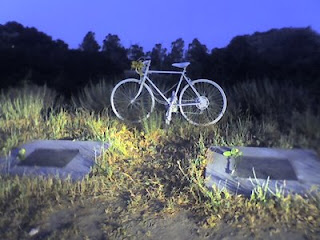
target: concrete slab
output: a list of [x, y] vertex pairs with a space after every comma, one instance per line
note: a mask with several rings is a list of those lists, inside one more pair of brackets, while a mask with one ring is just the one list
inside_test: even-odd
[[[269, 189], [274, 192], [281, 186], [283, 186], [285, 195], [292, 193], [304, 194], [309, 192], [312, 186], [316, 186], [320, 190], [320, 160], [315, 151], [304, 149], [280, 149], [252, 147], [232, 147], [238, 149], [244, 154], [240, 157], [236, 158], [223, 156], [223, 152], [232, 150], [228, 147], [224, 147], [214, 146], [209, 149], [207, 154], [208, 162], [205, 175], [206, 179], [206, 186], [211, 188], [214, 183], [220, 190], [225, 188], [232, 193], [242, 194], [246, 196], [250, 196], [254, 187], [259, 184], [254, 180], [253, 168], [260, 185], [265, 184], [269, 175]], [[254, 184], [250, 181], [249, 177], [252, 179]]]
[[[30, 143], [24, 144], [12, 150], [9, 156], [0, 158], [0, 174], [39, 176], [52, 176], [66, 179], [69, 175], [72, 180], [80, 180], [91, 171], [91, 169], [95, 162], [95, 156], [99, 156], [104, 148], [105, 150], [110, 146], [101, 142], [89, 141], [52, 140], [37, 140]], [[24, 159], [19, 158], [19, 152], [21, 149], [25, 149]]]

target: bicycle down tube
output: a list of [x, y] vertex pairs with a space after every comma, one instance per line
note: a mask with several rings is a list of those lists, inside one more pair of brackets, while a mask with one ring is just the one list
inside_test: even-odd
[[[152, 70], [148, 70], [150, 65], [150, 62], [148, 61], [145, 73], [143, 75], [143, 79], [141, 80], [140, 87], [136, 96], [131, 100], [131, 104], [138, 98], [142, 91], [143, 86], [145, 83], [147, 79], [148, 81], [148, 82], [160, 95], [170, 106], [170, 102], [169, 98], [165, 97], [163, 94], [152, 81], [148, 76], [148, 74], [172, 74], [181, 75], [180, 79], [175, 92], [175, 96], [173, 97], [177, 97], [177, 94], [179, 90], [183, 79], [185, 79], [187, 83], [191, 88], [197, 96], [199, 99], [200, 95], [191, 83], [190, 79], [187, 78], [185, 74], [186, 70], [185, 68], [182, 72], [180, 71], [166, 71]], [[196, 105], [199, 103], [191, 103], [187, 104], [176, 104], [176, 106], [189, 106]]]

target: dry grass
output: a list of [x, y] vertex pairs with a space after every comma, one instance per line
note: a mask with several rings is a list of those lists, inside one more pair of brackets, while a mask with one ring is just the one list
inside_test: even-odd
[[[73, 112], [61, 108], [43, 117], [43, 109], [51, 104], [44, 104], [42, 95], [23, 95], [23, 89], [14, 97], [8, 93], [2, 93], [1, 98], [0, 133], [0, 145], [1, 155], [8, 154], [10, 149], [33, 139], [57, 139], [67, 137], [79, 140], [93, 140], [110, 142], [112, 147], [96, 159], [96, 165], [91, 174], [81, 181], [75, 182], [51, 179], [3, 176], [0, 179], [0, 236], [4, 239], [26, 239], [31, 229], [41, 225], [45, 219], [61, 210], [66, 211], [76, 209], [75, 213], [97, 206], [103, 206], [102, 220], [99, 224], [99, 229], [110, 238], [128, 238], [133, 237], [125, 230], [131, 220], [138, 219], [143, 223], [145, 219], [160, 216], [174, 215], [183, 210], [189, 211], [198, 227], [211, 229], [223, 222], [240, 229], [245, 227], [249, 232], [257, 233], [263, 228], [276, 229], [280, 228], [295, 229], [305, 232], [307, 237], [315, 237], [320, 231], [320, 199], [315, 196], [292, 196], [275, 198], [256, 196], [250, 199], [233, 195], [215, 188], [211, 191], [204, 186], [203, 174], [206, 164], [205, 152], [210, 145], [233, 146], [257, 146], [286, 148], [299, 147], [315, 149], [319, 153], [320, 128], [316, 126], [320, 119], [320, 111], [310, 107], [310, 99], [299, 98], [299, 104], [295, 105], [295, 96], [299, 96], [303, 90], [291, 87], [287, 93], [283, 87], [269, 82], [262, 86], [251, 84], [235, 86], [227, 93], [229, 106], [225, 116], [218, 124], [204, 128], [195, 127], [179, 117], [174, 118], [170, 127], [165, 129], [160, 113], [154, 114], [141, 125], [128, 126], [119, 121], [105, 111], [95, 113], [84, 110], [86, 106]], [[88, 233], [78, 225], [70, 224], [53, 231], [41, 231], [38, 237], [53, 238], [86, 238]], [[42, 92], [51, 92], [47, 88], [43, 87]], [[279, 102], [279, 108], [274, 106]]]

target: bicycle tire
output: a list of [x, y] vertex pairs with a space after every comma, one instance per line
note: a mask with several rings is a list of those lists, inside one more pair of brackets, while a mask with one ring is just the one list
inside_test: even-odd
[[[218, 84], [211, 80], [205, 79], [199, 79], [191, 82], [192, 86], [197, 90], [200, 95], [200, 98], [198, 97], [189, 85], [187, 85], [182, 89], [179, 100], [180, 110], [184, 118], [192, 124], [202, 126], [206, 126], [217, 123], [222, 117], [225, 112], [227, 105], [227, 101], [226, 96], [222, 88]], [[198, 103], [195, 105], [187, 106], [183, 105], [187, 103]]]
[[141, 85], [139, 80], [132, 78], [126, 79], [121, 81], [113, 88], [110, 99], [111, 99], [111, 103], [112, 109], [115, 114], [119, 119], [135, 123], [141, 122], [144, 119], [148, 118], [153, 110], [155, 105], [154, 97], [152, 91], [148, 85], [144, 84], [142, 91], [133, 104], [131, 102], [138, 92]]

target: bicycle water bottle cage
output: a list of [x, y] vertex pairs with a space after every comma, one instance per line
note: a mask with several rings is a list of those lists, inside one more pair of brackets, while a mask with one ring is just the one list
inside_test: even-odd
[[172, 66], [179, 68], [186, 68], [189, 64], [190, 66], [190, 62], [183, 62], [179, 63], [173, 63]]

